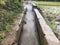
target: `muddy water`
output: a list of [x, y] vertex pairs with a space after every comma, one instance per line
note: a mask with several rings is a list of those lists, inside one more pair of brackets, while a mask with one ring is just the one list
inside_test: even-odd
[[25, 6], [27, 9], [26, 15], [24, 19], [25, 23], [23, 27], [23, 31], [19, 42], [19, 45], [39, 45], [37, 35], [37, 30], [36, 32], [37, 29], [36, 28], [34, 16], [35, 16], [33, 10], [32, 12], [32, 8], [31, 4], [26, 4]]

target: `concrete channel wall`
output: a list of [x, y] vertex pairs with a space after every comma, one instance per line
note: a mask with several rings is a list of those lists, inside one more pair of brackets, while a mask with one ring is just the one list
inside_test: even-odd
[[37, 28], [39, 35], [41, 45], [60, 45], [60, 43], [56, 36], [55, 35], [52, 30], [46, 23], [44, 19], [37, 8], [36, 7], [35, 5], [34, 11], [36, 15], [35, 16], [36, 20], [35, 18], [36, 22]]

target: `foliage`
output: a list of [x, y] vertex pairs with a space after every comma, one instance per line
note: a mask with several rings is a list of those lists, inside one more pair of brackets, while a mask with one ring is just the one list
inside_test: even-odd
[[5, 0], [0, 0], [0, 4], [5, 4]]
[[[0, 7], [1, 7], [0, 10], [0, 33], [1, 31], [0, 36], [0, 41], [1, 41], [5, 38], [6, 34], [6, 32], [8, 32], [12, 30], [11, 28], [12, 28], [14, 20], [15, 19], [19, 16], [18, 14], [22, 12], [23, 7], [22, 3], [18, 0], [5, 0], [7, 1], [4, 0], [0, 0], [0, 3], [1, 4]], [[1, 3], [2, 2], [1, 1], [5, 2], [3, 3]]]
[[19, 12], [21, 9], [22, 11], [22, 3], [17, 0], [9, 0], [8, 2], [7, 0], [5, 7], [3, 8], [10, 10], [10, 11]]
[[0, 0], [0, 7], [4, 6], [6, 1], [8, 0]]

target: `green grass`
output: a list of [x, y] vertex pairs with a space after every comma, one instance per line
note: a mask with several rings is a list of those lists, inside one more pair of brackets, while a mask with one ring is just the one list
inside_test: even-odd
[[[45, 16], [45, 12], [42, 12], [42, 10], [41, 10], [41, 13], [44, 19], [44, 18], [48, 26], [49, 25], [52, 29], [53, 32], [55, 32], [56, 31], [56, 26], [54, 22], [53, 23], [50, 21], [51, 19], [50, 17], [47, 17]], [[53, 19], [52, 20], [53, 20]]]
[[[10, 32], [15, 25], [14, 24], [14, 22], [17, 18], [18, 20], [18, 18], [22, 12], [23, 8], [23, 4], [20, 2], [18, 1], [20, 0], [7, 0], [8, 1], [4, 3], [6, 4], [1, 4], [0, 7], [0, 42], [5, 38], [7, 33], [9, 33], [9, 30]], [[1, 3], [1, 2], [0, 1], [0, 3]], [[4, 0], [4, 1], [5, 1], [5, 0]]]
[[38, 2], [35, 1], [33, 2], [39, 5], [52, 5], [56, 6], [54, 5], [60, 6], [60, 2], [47, 2], [43, 1], [45, 2], [41, 1], [36, 1]]
[[45, 20], [47, 24], [51, 27], [53, 32], [57, 31], [56, 30], [56, 26], [55, 23], [50, 23], [52, 22], [47, 19], [49, 18], [44, 17]]
[[[55, 32], [56, 31], [56, 26], [55, 23], [53, 23], [51, 21], [48, 20], [51, 19], [51, 18], [47, 18], [45, 15], [47, 15], [45, 13], [47, 13], [49, 16], [51, 17], [50, 14], [48, 14], [48, 12], [42, 12], [43, 10], [42, 9], [46, 9], [46, 10], [49, 9], [49, 10], [54, 10], [54, 9], [51, 9], [51, 7], [53, 7], [55, 5], [55, 6], [60, 5], [60, 2], [42, 2], [41, 1], [39, 2], [38, 1], [36, 2], [35, 0], [34, 3], [37, 4], [37, 6], [40, 8], [42, 16], [43, 16], [47, 24], [52, 28], [53, 31]], [[53, 17], [52, 18], [54, 18], [53, 14], [52, 15]], [[53, 20], [53, 19], [52, 19]]]

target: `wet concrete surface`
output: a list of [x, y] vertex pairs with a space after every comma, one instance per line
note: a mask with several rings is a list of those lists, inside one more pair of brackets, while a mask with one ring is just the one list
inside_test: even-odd
[[24, 19], [25, 23], [26, 22], [23, 26], [23, 29], [20, 40], [19, 41], [19, 45], [39, 45], [37, 34], [37, 31], [35, 23], [35, 17], [33, 16], [35, 16], [33, 11], [32, 10], [32, 5], [30, 4], [25, 4], [25, 6], [27, 9], [26, 15]]

